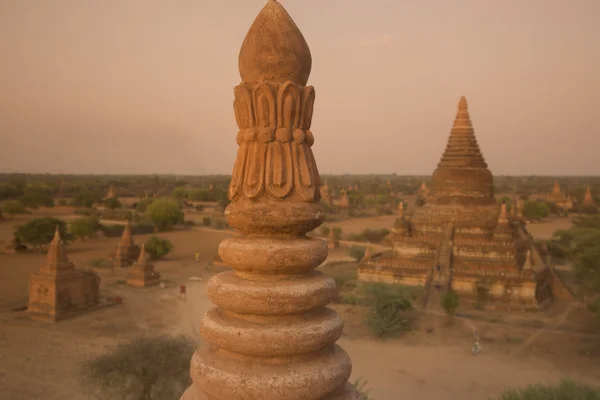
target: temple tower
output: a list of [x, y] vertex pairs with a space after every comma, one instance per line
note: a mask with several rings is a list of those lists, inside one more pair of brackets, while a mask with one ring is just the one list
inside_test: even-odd
[[325, 204], [330, 205], [331, 205], [331, 202], [330, 191], [329, 187], [326, 180], [323, 185], [320, 188], [320, 195]]
[[418, 190], [418, 196], [427, 199], [430, 193], [430, 189], [427, 186], [424, 180]]
[[114, 189], [113, 185], [111, 185], [107, 194], [106, 199], [116, 197], [116, 193]]
[[466, 98], [462, 96], [459, 101], [457, 114], [448, 141], [447, 146], [436, 169], [433, 174], [433, 179], [430, 197], [427, 204], [436, 204], [440, 205], [453, 204], [473, 206], [482, 205], [495, 205], [493, 177], [481, 152], [475, 135], [469, 112]]
[[139, 256], [139, 246], [135, 245], [131, 228], [129, 220], [126, 220], [125, 226], [123, 231], [122, 236], [118, 244], [114, 259], [115, 266], [120, 267], [126, 267], [132, 265]]
[[349, 208], [350, 206], [350, 202], [347, 193], [346, 189], [342, 189], [341, 194], [342, 192], [342, 196], [338, 204], [339, 207], [342, 208]]
[[159, 273], [154, 270], [154, 267], [147, 258], [147, 254], [145, 250], [145, 245], [142, 245], [138, 259], [129, 272], [127, 276], [127, 284], [134, 287], [143, 288], [158, 286], [161, 282]]
[[585, 206], [594, 206], [595, 204], [595, 203], [592, 196], [590, 187], [587, 187], [587, 188], [582, 204]]
[[210, 400], [284, 400], [361, 399], [348, 381], [351, 371], [351, 362], [347, 354], [335, 343], [343, 331], [342, 319], [326, 306], [337, 292], [334, 280], [314, 270], [327, 258], [327, 243], [321, 240], [308, 238], [305, 234], [323, 224], [324, 214], [319, 205], [319, 175], [311, 147], [314, 142], [311, 125], [315, 92], [307, 83], [313, 63], [307, 43], [291, 17], [277, 1], [269, 0], [257, 17], [246, 36], [239, 55], [239, 67], [242, 83], [235, 88], [234, 110], [239, 130], [237, 141], [239, 146], [229, 189], [230, 203], [225, 212], [228, 222], [239, 234], [223, 241], [219, 247], [219, 256], [234, 270], [217, 275], [208, 283], [208, 297], [218, 306], [207, 312], [202, 321], [200, 331], [204, 343], [193, 355], [190, 374], [195, 385], [183, 396], [191, 399], [205, 397]]
[[45, 265], [41, 267], [39, 273], [30, 275], [29, 288], [29, 302], [27, 310], [34, 319], [50, 322], [55, 322], [66, 317], [92, 309], [97, 305], [99, 297], [99, 289], [100, 279], [98, 275], [90, 271], [77, 270], [68, 259], [66, 247], [61, 238], [58, 226], [54, 238], [50, 244], [47, 255]]

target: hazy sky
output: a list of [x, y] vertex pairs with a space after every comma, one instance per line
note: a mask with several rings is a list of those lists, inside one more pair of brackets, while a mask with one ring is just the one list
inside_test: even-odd
[[[313, 148], [321, 173], [370, 173], [431, 174], [445, 147], [460, 95], [467, 96], [477, 137], [488, 163], [494, 174], [600, 174], [600, 43], [600, 0], [281, 0], [307, 39], [314, 59], [310, 82], [317, 94], [312, 131], [317, 139]], [[67, 173], [163, 173], [196, 174], [230, 173], [237, 148], [235, 137], [237, 132], [232, 109], [233, 89], [240, 81], [236, 60], [245, 34], [266, 0], [0, 0], [0, 171]]]

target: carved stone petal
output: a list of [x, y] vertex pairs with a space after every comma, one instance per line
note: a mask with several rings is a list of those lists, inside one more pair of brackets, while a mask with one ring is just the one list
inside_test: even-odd
[[281, 199], [289, 195], [293, 187], [293, 163], [291, 151], [290, 142], [282, 143], [275, 141], [268, 144], [266, 166], [266, 188], [269, 195], [277, 199]]

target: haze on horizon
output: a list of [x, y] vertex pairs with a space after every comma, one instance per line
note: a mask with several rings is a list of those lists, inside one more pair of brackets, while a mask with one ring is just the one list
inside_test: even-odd
[[[453, 2], [433, 0], [281, 0], [306, 37], [314, 58], [310, 81], [317, 93], [313, 129], [316, 140], [314, 149], [321, 174], [363, 173], [431, 174], [444, 149], [461, 94], [467, 97], [478, 141], [493, 174], [584, 175], [600, 174], [597, 151], [600, 147], [600, 26], [596, 23], [600, 7], [598, 0], [508, 0], [502, 1], [458, 0]], [[237, 149], [235, 122], [232, 109], [233, 87], [241, 82], [237, 68], [238, 52], [246, 33], [265, 0], [177, 0], [74, 0], [16, 1], [0, 1], [0, 137], [0, 172], [230, 174]]]

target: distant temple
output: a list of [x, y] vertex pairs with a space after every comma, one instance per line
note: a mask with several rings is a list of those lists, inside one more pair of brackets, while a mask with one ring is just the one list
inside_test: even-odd
[[117, 247], [114, 259], [114, 265], [118, 267], [126, 267], [132, 265], [138, 257], [140, 253], [139, 246], [135, 245], [131, 228], [129, 220], [127, 220], [120, 240]]
[[584, 196], [582, 204], [585, 206], [594, 206], [596, 205], [594, 201], [592, 196], [590, 187], [588, 187]]
[[331, 202], [330, 190], [327, 181], [325, 180], [323, 184], [320, 188], [320, 195], [322, 200], [325, 204], [329, 205], [333, 204]]
[[418, 196], [423, 197], [421, 198], [427, 199], [429, 196], [431, 191], [430, 190], [427, 186], [425, 182], [424, 180], [418, 190]]
[[29, 289], [29, 302], [27, 310], [34, 319], [50, 322], [55, 322], [61, 319], [93, 309], [98, 304], [100, 277], [92, 271], [84, 271], [75, 269], [74, 265], [68, 260], [66, 247], [60, 236], [60, 232], [57, 227], [54, 238], [49, 247], [45, 264], [39, 272], [30, 276]]
[[416, 209], [411, 219], [406, 219], [402, 205], [398, 210], [398, 216], [388, 240], [392, 247], [390, 251], [373, 256], [359, 266], [359, 278], [364, 281], [384, 282], [425, 287], [435, 303], [439, 304], [438, 296], [451, 289], [464, 294], [476, 294], [480, 285], [486, 285], [490, 296], [529, 307], [535, 307], [540, 303], [547, 304], [550, 290], [542, 275], [530, 268], [525, 268], [526, 254], [530, 246], [520, 217], [522, 205], [517, 206], [515, 213], [509, 217], [505, 203], [499, 207], [494, 196], [493, 176], [490, 172], [478, 145], [469, 115], [466, 99], [462, 97], [459, 103], [457, 115], [444, 153], [434, 173], [427, 203], [422, 207]]
[[561, 187], [558, 181], [555, 181], [551, 193], [546, 196], [545, 200], [550, 203], [554, 203], [565, 212], [571, 210], [573, 207], [572, 197], [569, 195], [563, 192]]
[[143, 288], [158, 286], [161, 281], [159, 273], [154, 270], [154, 266], [148, 260], [144, 245], [142, 245], [137, 261], [130, 270], [127, 276], [127, 284], [134, 287]]

